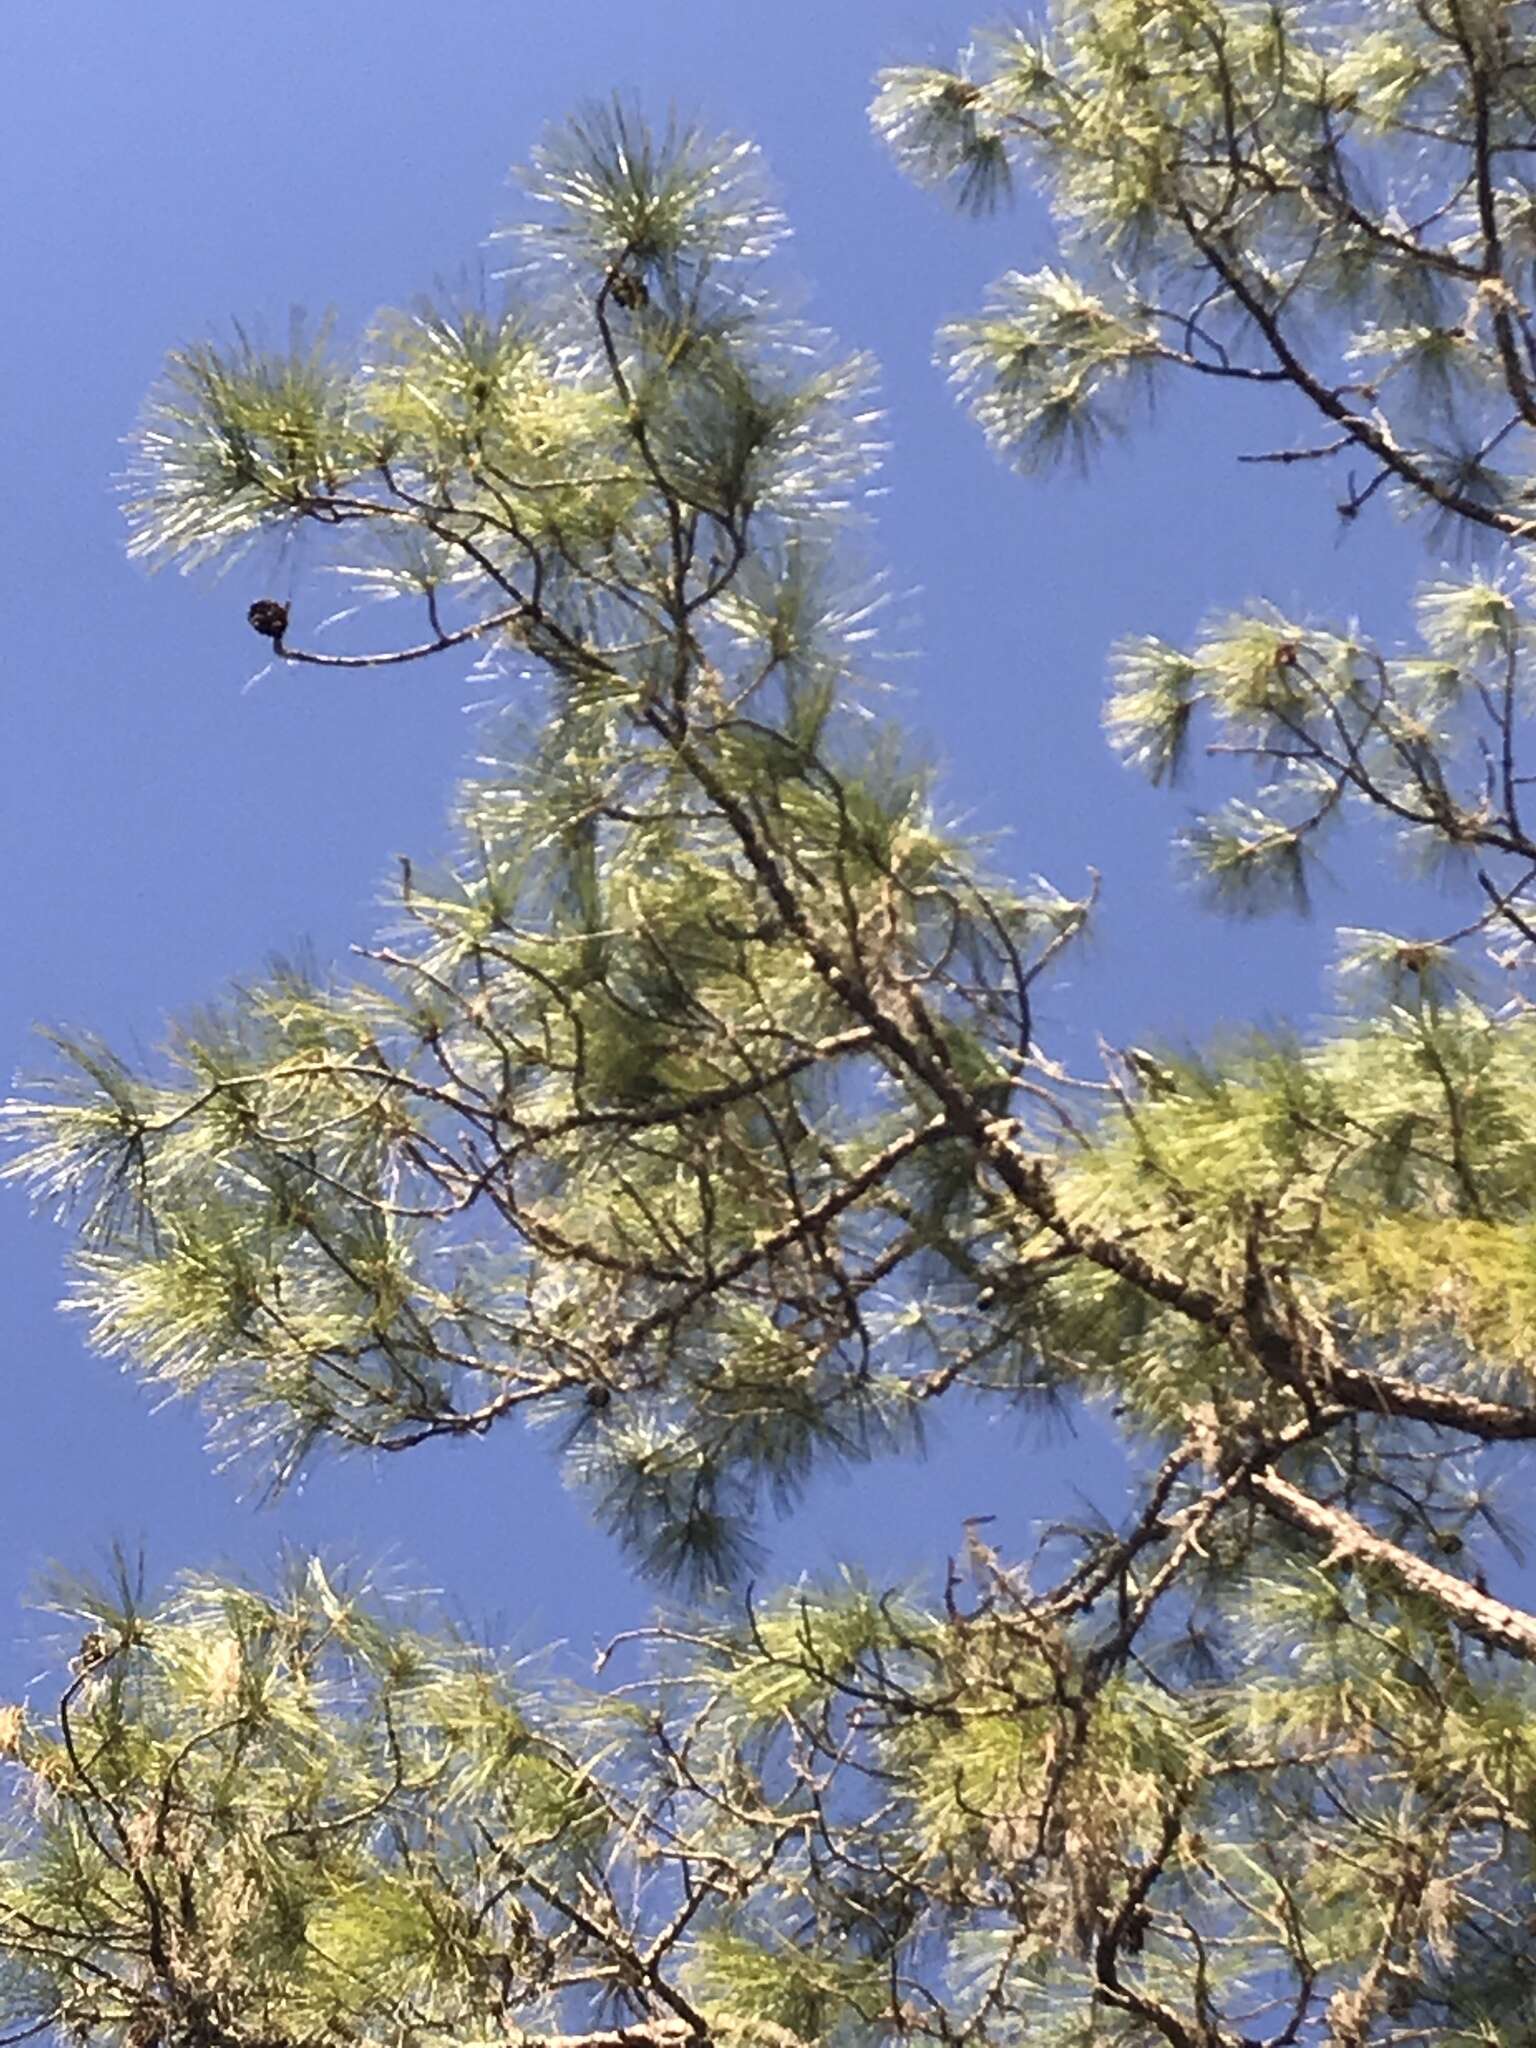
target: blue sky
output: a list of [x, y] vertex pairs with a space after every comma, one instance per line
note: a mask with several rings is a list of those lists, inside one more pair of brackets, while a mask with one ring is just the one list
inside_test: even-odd
[[[1197, 1040], [1218, 1025], [1315, 1016], [1334, 922], [1383, 922], [1396, 895], [1364, 842], [1311, 923], [1214, 924], [1177, 889], [1167, 844], [1190, 799], [1146, 790], [1113, 763], [1097, 730], [1107, 648], [1125, 632], [1187, 635], [1209, 611], [1254, 595], [1394, 633], [1422, 559], [1383, 508], [1341, 542], [1324, 474], [1237, 466], [1234, 454], [1295, 438], [1285, 412], [1183, 391], [1087, 479], [1025, 482], [1003, 471], [953, 404], [931, 359], [936, 324], [971, 308], [997, 272], [1050, 260], [1050, 228], [1033, 201], [977, 226], [902, 181], [869, 135], [864, 107], [881, 64], [949, 57], [968, 26], [964, 6], [889, 2], [567, 0], [557, 7], [474, 0], [433, 10], [399, 0], [264, 0], [259, 9], [9, 0], [0, 30], [8, 97], [0, 255], [11, 292], [0, 343], [8, 415], [3, 850], [10, 905], [0, 990], [0, 1075], [44, 1067], [37, 1022], [93, 1027], [121, 1048], [153, 1051], [168, 1018], [302, 942], [323, 962], [370, 935], [395, 854], [435, 852], [450, 788], [472, 753], [471, 689], [455, 664], [337, 680], [299, 670], [246, 686], [261, 658], [244, 620], [250, 580], [150, 579], [126, 563], [112, 482], [126, 431], [167, 347], [242, 318], [281, 338], [292, 306], [336, 314], [339, 332], [482, 260], [482, 238], [518, 204], [504, 177], [552, 119], [613, 88], [760, 141], [797, 234], [789, 259], [812, 317], [879, 359], [890, 449], [868, 555], [904, 594], [892, 679], [907, 719], [943, 763], [947, 810], [1005, 834], [1002, 858], [1077, 890], [1090, 863], [1103, 872], [1099, 936], [1041, 1005], [1048, 1041]], [[56, 1311], [67, 1239], [12, 1194], [0, 1200], [6, 1392], [0, 1435], [0, 1697], [39, 1668], [20, 1599], [47, 1559], [87, 1564], [114, 1539], [145, 1543], [154, 1571], [225, 1561], [259, 1568], [285, 1540], [385, 1559], [523, 1649], [561, 1635], [578, 1647], [640, 1616], [651, 1599], [557, 1484], [540, 1444], [513, 1433], [384, 1463], [321, 1466], [303, 1492], [264, 1512], [205, 1456], [198, 1417], [151, 1407]], [[1101, 1441], [955, 1424], [926, 1469], [827, 1483], [774, 1542], [781, 1574], [854, 1560], [883, 1578], [939, 1565], [967, 1513], [992, 1511], [1011, 1550], [1080, 1488], [1114, 1511], [1119, 1487]]]

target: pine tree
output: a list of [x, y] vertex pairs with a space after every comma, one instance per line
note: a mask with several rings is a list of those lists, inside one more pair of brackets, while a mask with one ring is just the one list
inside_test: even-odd
[[[1119, 652], [1109, 738], [1155, 780], [1175, 774], [1198, 726], [1261, 781], [1187, 833], [1187, 860], [1218, 902], [1255, 912], [1302, 895], [1320, 842], [1351, 814], [1450, 866], [1467, 908], [1444, 934], [1344, 933], [1348, 1011], [1331, 1034], [1173, 1058], [1132, 1050], [1078, 1076], [1036, 1042], [1031, 993], [1086, 924], [1091, 904], [1003, 878], [937, 817], [929, 780], [862, 673], [873, 596], [840, 580], [840, 534], [870, 460], [867, 373], [780, 317], [764, 280], [781, 230], [748, 150], [609, 110], [574, 122], [539, 153], [505, 309], [445, 304], [382, 318], [356, 350], [207, 343], [175, 354], [136, 443], [134, 550], [188, 564], [296, 531], [408, 622], [372, 651], [325, 651], [286, 603], [257, 598], [249, 622], [287, 663], [383, 667], [471, 649], [510, 707], [440, 872], [403, 868], [393, 924], [352, 980], [278, 971], [185, 1025], [156, 1071], [68, 1040], [54, 1082], [10, 1108], [20, 1173], [80, 1223], [73, 1295], [99, 1344], [157, 1388], [190, 1397], [280, 1484], [308, 1460], [545, 1420], [599, 1517], [684, 1604], [613, 1654], [639, 1661], [587, 1695], [541, 1687], [399, 1603], [302, 1560], [268, 1592], [191, 1576], [167, 1594], [63, 1585], [57, 1603], [87, 1631], [50, 1720], [0, 1712], [12, 1790], [0, 1871], [5, 2038], [51, 2033], [119, 2048], [309, 2048], [336, 2042], [745, 2042], [1518, 2044], [1536, 2039], [1536, 1616], [1500, 1593], [1498, 1486], [1536, 1430], [1536, 1016], [1525, 994], [1536, 930], [1523, 753], [1536, 653], [1525, 547], [1533, 532], [1535, 17], [1523, 5], [1095, 0], [975, 46], [958, 70], [887, 74], [874, 119], [908, 166], [983, 209], [1027, 173], [1058, 210], [1060, 267], [1010, 278], [943, 346], [984, 431], [1029, 471], [1133, 424], [1135, 387], [1179, 372], [1280, 388], [1304, 424], [1274, 459], [1338, 464], [1347, 520], [1383, 497], [1480, 548], [1421, 595], [1419, 643], [1403, 652], [1337, 623], [1232, 611], [1185, 649], [1143, 639]], [[1124, 1525], [1055, 1531], [1034, 1560], [1001, 1559], [978, 1532], [931, 1608], [858, 1581], [734, 1597], [760, 1516], [829, 1462], [914, 1451], [925, 1411], [953, 1395], [1112, 1410], [1140, 1491]]]

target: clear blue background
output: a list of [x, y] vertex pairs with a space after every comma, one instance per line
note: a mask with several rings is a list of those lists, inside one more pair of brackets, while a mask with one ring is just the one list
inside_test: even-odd
[[[1409, 541], [1376, 507], [1341, 547], [1326, 474], [1236, 466], [1234, 452], [1294, 440], [1302, 423], [1281, 404], [1234, 406], [1207, 387], [1172, 393], [1148, 428], [1084, 479], [1023, 483], [996, 464], [932, 367], [933, 331], [1005, 267], [1049, 260], [1049, 228], [1033, 201], [978, 227], [902, 181], [870, 135], [864, 112], [879, 65], [950, 57], [968, 27], [965, 6], [832, 0], [404, 4], [404, 0], [263, 0], [260, 7], [9, 0], [0, 29], [6, 99], [0, 392], [4, 393], [4, 945], [0, 957], [0, 1074], [41, 1068], [35, 1022], [94, 1026], [120, 1046], [153, 1051], [166, 1019], [302, 940], [323, 962], [368, 936], [396, 852], [430, 855], [473, 737], [462, 665], [341, 679], [282, 671], [245, 690], [261, 654], [244, 621], [251, 580], [148, 579], [125, 562], [112, 482], [124, 435], [167, 347], [242, 316], [281, 338], [291, 305], [337, 312], [340, 332], [477, 262], [482, 236], [517, 207], [504, 173], [565, 110], [616, 87], [760, 141], [797, 232], [790, 259], [814, 318], [881, 359], [891, 447], [871, 550], [914, 601], [899, 607], [903, 711], [943, 764], [947, 809], [1007, 834], [1008, 861], [1077, 890], [1091, 862], [1105, 877], [1099, 936], [1048, 995], [1042, 1023], [1058, 1044], [1199, 1039], [1219, 1023], [1315, 1016], [1333, 921], [1380, 922], [1393, 898], [1367, 843], [1314, 924], [1215, 925], [1177, 889], [1166, 847], [1189, 797], [1149, 791], [1113, 763], [1097, 730], [1107, 648], [1132, 630], [1186, 635], [1211, 608], [1256, 594], [1396, 632], [1418, 563]], [[208, 1463], [196, 1415], [151, 1407], [55, 1310], [67, 1240], [11, 1194], [0, 1202], [0, 1697], [16, 1695], [41, 1662], [20, 1598], [49, 1557], [86, 1564], [116, 1538], [145, 1542], [154, 1570], [225, 1561], [261, 1568], [285, 1539], [383, 1559], [522, 1649], [561, 1636], [578, 1648], [645, 1613], [651, 1598], [559, 1486], [541, 1445], [516, 1433], [382, 1463], [324, 1464], [302, 1492], [264, 1513]], [[1080, 1488], [1113, 1512], [1121, 1503], [1115, 1465], [1096, 1432], [1040, 1439], [997, 1421], [950, 1427], [928, 1466], [827, 1481], [773, 1541], [776, 1574], [858, 1561], [884, 1578], [938, 1570], [967, 1513], [993, 1511], [1009, 1551]], [[295, 601], [314, 618], [335, 600], [301, 576]]]

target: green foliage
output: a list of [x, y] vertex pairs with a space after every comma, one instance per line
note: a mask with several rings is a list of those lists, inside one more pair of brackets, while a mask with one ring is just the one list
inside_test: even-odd
[[590, 108], [553, 131], [535, 151], [525, 184], [540, 213], [511, 232], [568, 265], [582, 282], [616, 260], [668, 278], [700, 278], [719, 263], [756, 264], [772, 253], [786, 233], [785, 220], [765, 194], [753, 147], [743, 142], [726, 143], [674, 121], [658, 136], [634, 108], [618, 101]]
[[127, 1597], [73, 1588], [60, 1605], [92, 1623], [54, 1722], [36, 1726], [12, 1710], [4, 1753], [17, 1785], [0, 1894], [9, 1950], [8, 2005], [46, 1998], [50, 2024], [70, 2034], [133, 2042], [237, 2032], [241, 2038], [329, 2038], [337, 2027], [473, 2032], [501, 2012], [514, 1977], [524, 2009], [537, 2012], [549, 1997], [541, 1972], [583, 1939], [567, 1922], [540, 1948], [544, 1894], [596, 1870], [616, 1817], [538, 1709], [531, 1721], [509, 1679], [472, 1647], [420, 1633], [397, 1603], [337, 1589], [314, 1561], [271, 1592], [191, 1577], [149, 1609]]
[[1129, 381], [1159, 358], [1156, 335], [1144, 317], [1125, 317], [1068, 274], [1045, 269], [1028, 277], [1012, 272], [1000, 282], [981, 318], [954, 324], [945, 334], [951, 373], [990, 441], [1027, 471], [1044, 468], [1066, 454], [1083, 461], [1107, 430], [1122, 423], [1111, 402]]
[[[1347, 518], [1383, 491], [1490, 549], [1421, 594], [1416, 645], [1231, 601], [1184, 645], [1139, 637], [1115, 656], [1111, 743], [1157, 783], [1206, 752], [1256, 766], [1259, 790], [1205, 802], [1180, 844], [1199, 883], [1243, 913], [1306, 903], [1319, 848], [1376, 817], [1468, 898], [1451, 930], [1410, 936], [1346, 925], [1331, 1028], [1169, 1057], [1129, 1048], [1078, 1074], [1040, 1045], [1032, 999], [1092, 909], [1042, 882], [1011, 887], [941, 817], [911, 745], [874, 715], [866, 666], [879, 596], [842, 580], [836, 544], [873, 458], [865, 372], [776, 316], [766, 262], [783, 231], [746, 148], [599, 109], [539, 152], [506, 303], [383, 315], [361, 343], [180, 350], [140, 432], [130, 510], [136, 552], [190, 566], [292, 533], [410, 622], [381, 650], [317, 646], [282, 606], [253, 621], [287, 663], [372, 667], [472, 645], [510, 709], [461, 794], [443, 867], [403, 866], [389, 927], [351, 980], [280, 966], [179, 1027], [148, 1072], [83, 1038], [7, 1113], [16, 1174], [80, 1225], [72, 1296], [99, 1347], [210, 1418], [279, 1485], [309, 1457], [537, 1421], [629, 1555], [687, 1596], [606, 1692], [536, 1687], [431, 1623], [303, 1563], [272, 1593], [191, 1578], [158, 1603], [72, 1588], [61, 1602], [88, 1630], [51, 1718], [0, 1708], [12, 1796], [0, 1856], [0, 1994], [10, 2041], [48, 2033], [115, 2048], [872, 2043], [1510, 2045], [1529, 2040], [1536, 1618], [1503, 1593], [1501, 1491], [1536, 1430], [1535, 842], [1525, 824], [1531, 672], [1532, 205], [1525, 184], [1536, 26], [1524, 4], [1366, 9], [1090, 0], [978, 44], [958, 69], [887, 73], [874, 120], [913, 171], [982, 211], [1027, 174], [1044, 184], [1064, 233], [1059, 262], [1004, 283], [941, 347], [991, 441], [1027, 469], [1134, 426], [1133, 392], [1177, 371], [1278, 388], [1326, 437], [1273, 458], [1348, 462]], [[931, 1404], [1058, 1405], [1120, 1432], [1131, 1496], [1124, 1520], [1045, 1530], [1032, 1560], [1000, 1559], [973, 1524], [936, 1600], [843, 1581], [738, 1597], [757, 1522], [831, 1464], [916, 1448]]]
[[1465, 1668], [1431, 1608], [1410, 1609], [1361, 1571], [1339, 1581], [1266, 1547], [1231, 1597], [1203, 1615], [1207, 1677], [1176, 1688], [1170, 1643], [1147, 1669], [1114, 1677], [1072, 1626], [1070, 1604], [1042, 1605], [1002, 1573], [973, 1612], [925, 1613], [849, 1586], [812, 1588], [735, 1628], [654, 1631], [645, 1694], [585, 1704], [536, 1698], [471, 1648], [420, 1630], [393, 1601], [337, 1590], [314, 1564], [271, 1593], [198, 1579], [147, 1607], [77, 1594], [60, 1604], [94, 1624], [53, 1725], [9, 1717], [4, 1746], [20, 1787], [0, 1899], [12, 1935], [11, 2006], [100, 2039], [477, 2039], [510, 2026], [537, 2035], [584, 2008], [649, 2041], [695, 2034], [769, 2044], [870, 2036], [992, 2010], [1051, 2038], [1074, 2039], [1098, 2004], [1105, 1928], [1119, 1925], [1143, 1997], [1176, 1989], [1190, 1924], [1213, 1941], [1205, 1995], [1263, 2001], [1301, 1923], [1321, 1983], [1344, 1986], [1375, 1949], [1380, 1898], [1437, 1841], [1476, 1857], [1459, 1888], [1422, 1874], [1405, 1928], [1430, 1995], [1464, 2008], [1500, 1995], [1486, 1934], [1532, 1878], [1524, 1824], [1536, 1787], [1528, 1681]]
[[1404, 507], [1518, 539], [1529, 515], [1523, 432], [1536, 414], [1520, 267], [1530, 246], [1530, 206], [1518, 160], [1533, 109], [1523, 56], [1524, 8], [1460, 3], [1444, 17], [1389, 0], [1354, 10], [1217, 4], [1219, 0], [1090, 0], [1056, 8], [1043, 34], [1028, 29], [980, 41], [958, 71], [911, 67], [885, 73], [874, 111], [875, 125], [918, 178], [947, 180], [966, 207], [1024, 173], [1040, 183], [1061, 227], [1071, 270], [1004, 280], [995, 310], [958, 328], [958, 369], [977, 415], [994, 441], [1031, 461], [1097, 431], [1104, 393], [1126, 375], [1176, 372], [1288, 387], [1323, 417], [1323, 453], [1349, 451], [1367, 468], [1343, 502], [1350, 515], [1383, 483]]

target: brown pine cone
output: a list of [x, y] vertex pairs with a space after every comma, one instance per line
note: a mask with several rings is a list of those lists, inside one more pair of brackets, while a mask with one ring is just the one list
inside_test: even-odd
[[248, 622], [258, 635], [279, 643], [287, 629], [289, 618], [289, 607], [282, 602], [265, 597], [252, 603], [247, 612]]

